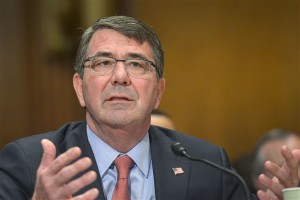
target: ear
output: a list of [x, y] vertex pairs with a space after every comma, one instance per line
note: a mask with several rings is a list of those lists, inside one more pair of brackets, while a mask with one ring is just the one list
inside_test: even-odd
[[161, 78], [158, 82], [158, 93], [156, 101], [155, 106], [154, 108], [156, 109], [158, 108], [162, 97], [165, 90], [165, 78]]
[[75, 73], [73, 77], [73, 86], [75, 91], [77, 95], [77, 97], [81, 106], [84, 107], [85, 107], [85, 104], [83, 96], [83, 81], [80, 77], [78, 73]]

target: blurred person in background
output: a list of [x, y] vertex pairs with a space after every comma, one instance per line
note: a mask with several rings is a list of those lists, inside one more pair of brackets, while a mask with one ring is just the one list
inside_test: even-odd
[[160, 110], [156, 109], [151, 112], [151, 124], [154, 125], [164, 127], [166, 128], [175, 130], [175, 125], [172, 119], [167, 113]]
[[[263, 135], [257, 143], [253, 153], [251, 171], [252, 185], [256, 191], [265, 189], [265, 186], [260, 183], [259, 179], [259, 175], [263, 173], [267, 175], [270, 179], [274, 176], [265, 169], [264, 165], [266, 161], [270, 160], [280, 166], [284, 161], [281, 155], [281, 147], [286, 146], [292, 150], [300, 148], [300, 138], [298, 134], [294, 132], [288, 130], [282, 129], [272, 129]], [[300, 169], [298, 173], [300, 176]]]

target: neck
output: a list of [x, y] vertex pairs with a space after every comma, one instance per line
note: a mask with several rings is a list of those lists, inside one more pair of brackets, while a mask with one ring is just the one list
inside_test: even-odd
[[91, 130], [102, 140], [107, 144], [119, 152], [123, 153], [127, 153], [129, 151], [135, 146], [143, 139], [147, 132], [149, 128], [150, 124], [142, 126], [136, 126], [116, 127], [112, 127], [108, 125], [102, 124], [97, 124], [87, 121], [88, 124]]

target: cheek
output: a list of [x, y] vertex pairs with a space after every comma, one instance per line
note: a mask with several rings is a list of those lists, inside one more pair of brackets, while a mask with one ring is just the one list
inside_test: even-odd
[[100, 98], [103, 90], [103, 85], [101, 85], [101, 81], [97, 79], [94, 79], [90, 78], [84, 83], [83, 88], [83, 93], [85, 100], [86, 103], [91, 102], [89, 103], [93, 103], [99, 101]]
[[158, 92], [157, 85], [149, 84], [144, 84], [144, 86], [139, 88], [139, 92], [138, 92], [140, 100], [141, 98], [144, 104], [145, 102], [146, 104], [147, 105], [154, 105], [156, 103], [157, 95], [158, 97]]

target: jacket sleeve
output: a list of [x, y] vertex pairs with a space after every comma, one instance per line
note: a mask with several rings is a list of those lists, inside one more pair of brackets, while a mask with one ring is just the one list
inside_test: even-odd
[[11, 200], [21, 200], [30, 199], [32, 195], [34, 188], [35, 180], [35, 176], [36, 176], [30, 168], [32, 160], [26, 156], [26, 153], [22, 149], [18, 142], [14, 142], [7, 145], [1, 150], [0, 155], [0, 199]]

